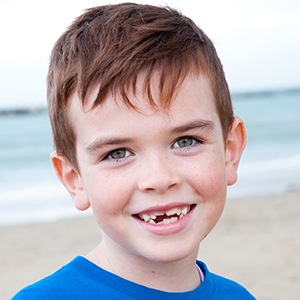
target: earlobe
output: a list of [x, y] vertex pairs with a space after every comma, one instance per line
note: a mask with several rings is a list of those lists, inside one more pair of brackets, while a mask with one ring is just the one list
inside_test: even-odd
[[227, 181], [227, 185], [233, 185], [237, 180], [237, 171], [240, 160], [244, 149], [246, 144], [246, 132], [245, 127], [243, 121], [239, 117], [235, 117], [234, 122], [233, 122], [226, 141], [226, 165]]
[[85, 210], [89, 208], [90, 204], [88, 198], [81, 180], [81, 176], [68, 159], [55, 151], [50, 155], [51, 161], [57, 176], [62, 183], [68, 191], [74, 201], [76, 208], [80, 210]]

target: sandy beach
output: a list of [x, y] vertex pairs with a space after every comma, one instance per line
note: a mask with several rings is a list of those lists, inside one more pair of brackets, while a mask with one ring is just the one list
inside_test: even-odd
[[[274, 195], [250, 198], [228, 200], [223, 216], [215, 229], [200, 246], [199, 258], [207, 263], [211, 271], [238, 281], [246, 287], [259, 299], [287, 299], [291, 300], [300, 298], [300, 192], [292, 192], [282, 195]], [[50, 223], [32, 224], [4, 227], [0, 227], [0, 290], [1, 300], [10, 299], [14, 293], [23, 287], [51, 273], [70, 260], [75, 256], [85, 254], [99, 242], [101, 238], [100, 231], [92, 217], [74, 218]]]

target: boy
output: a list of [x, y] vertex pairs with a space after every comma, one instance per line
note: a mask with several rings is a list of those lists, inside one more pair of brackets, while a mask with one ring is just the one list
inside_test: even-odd
[[102, 232], [102, 239], [99, 245], [84, 257], [78, 257], [54, 274], [24, 289], [13, 299], [235, 299], [255, 299], [244, 288], [234, 282], [210, 273], [204, 263], [197, 261], [199, 245], [217, 223], [224, 208], [227, 186], [235, 183], [238, 164], [245, 145], [245, 129], [242, 121], [233, 115], [231, 100], [222, 67], [213, 45], [206, 35], [189, 19], [172, 9], [131, 3], [90, 8], [72, 24], [56, 43], [52, 52], [48, 76], [48, 104], [54, 139], [55, 150], [51, 156], [52, 162], [58, 176], [74, 200], [75, 205], [80, 211], [91, 207]]

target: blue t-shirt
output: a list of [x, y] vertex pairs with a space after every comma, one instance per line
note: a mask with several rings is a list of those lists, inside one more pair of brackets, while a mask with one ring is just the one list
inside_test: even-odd
[[204, 274], [204, 280], [200, 286], [194, 290], [186, 292], [176, 293], [166, 292], [153, 289], [131, 282], [106, 271], [84, 258], [79, 256], [53, 274], [25, 288], [12, 298], [12, 300], [47, 300], [49, 299], [54, 300], [83, 299], [95, 300], [103, 299], [126, 300], [140, 299], [147, 300], [192, 300], [196, 299], [207, 300], [220, 299], [224, 300], [235, 299], [251, 300], [255, 299], [247, 290], [235, 282], [209, 272], [205, 264], [199, 261], [197, 263]]

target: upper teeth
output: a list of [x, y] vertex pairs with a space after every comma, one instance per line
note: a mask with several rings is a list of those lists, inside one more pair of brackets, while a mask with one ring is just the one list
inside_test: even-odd
[[[151, 214], [145, 213], [139, 214], [139, 217], [145, 221], [146, 222], [148, 222], [152, 224], [168, 224], [173, 223], [177, 221], [185, 215], [190, 211], [190, 206], [184, 206], [186, 207], [176, 208], [176, 207], [171, 209], [164, 212], [160, 211], [161, 212], [152, 212]], [[159, 216], [164, 216], [162, 215], [173, 216], [172, 218], [165, 218], [160, 222], [155, 222], [156, 218]]]

